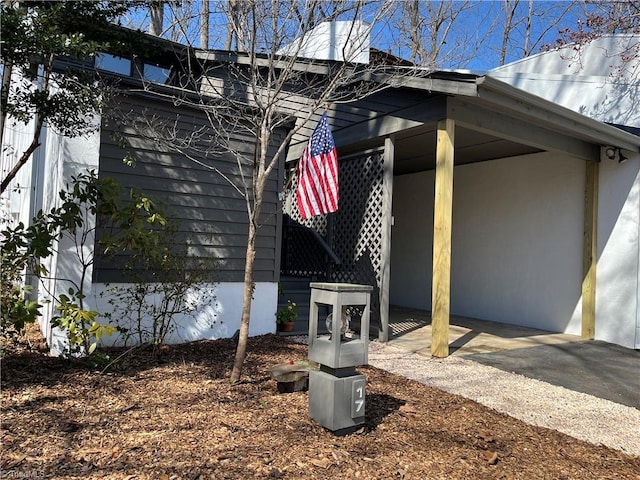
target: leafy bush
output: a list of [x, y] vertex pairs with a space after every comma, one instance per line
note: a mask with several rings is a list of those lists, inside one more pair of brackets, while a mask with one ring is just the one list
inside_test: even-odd
[[84, 352], [93, 353], [101, 337], [113, 333], [116, 328], [96, 321], [100, 314], [84, 308], [84, 283], [96, 255], [87, 255], [84, 247], [95, 232], [95, 225], [91, 220], [95, 215], [109, 222], [116, 235], [106, 235], [101, 242], [102, 251], [114, 254], [129, 248], [153, 249], [157, 244], [157, 232], [152, 226], [166, 226], [166, 220], [155, 204], [141, 193], [131, 190], [128, 198], [124, 197], [121, 187], [111, 179], [99, 179], [93, 170], [72, 178], [71, 185], [59, 193], [59, 206], [52, 208], [47, 214], [40, 210], [28, 228], [22, 223], [2, 231], [1, 245], [2, 265], [2, 290], [0, 294], [2, 309], [1, 334], [6, 336], [23, 329], [25, 323], [34, 321], [38, 314], [39, 304], [25, 298], [28, 288], [22, 285], [24, 275], [29, 274], [39, 279], [46, 278], [49, 273], [43, 261], [55, 253], [58, 240], [67, 237], [76, 245], [75, 251], [80, 280], [76, 282], [70, 279], [64, 279], [73, 285], [66, 292], [56, 297], [55, 292], [48, 292], [57, 304], [56, 309], [60, 314], [53, 318], [53, 324], [66, 332], [70, 345], [70, 353]]
[[[168, 336], [176, 331], [178, 318], [182, 316], [191, 317], [199, 310], [215, 302], [214, 285], [217, 270], [214, 259], [190, 257], [183, 249], [176, 248], [171, 229], [164, 230], [165, 237], [161, 237], [156, 248], [140, 250], [133, 255], [126, 266], [129, 277], [134, 279], [133, 284], [117, 285], [111, 287], [105, 294], [109, 296], [109, 303], [114, 309], [108, 316], [124, 337], [125, 346], [131, 339], [140, 344], [148, 343], [155, 346], [164, 344]], [[151, 277], [141, 278], [150, 271]]]

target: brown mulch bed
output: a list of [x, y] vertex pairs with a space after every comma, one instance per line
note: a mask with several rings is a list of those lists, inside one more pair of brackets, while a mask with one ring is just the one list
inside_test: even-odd
[[[468, 400], [371, 367], [358, 369], [367, 376], [366, 426], [359, 431], [339, 438], [308, 418], [306, 392], [280, 394], [268, 371], [273, 364], [306, 359], [306, 347], [275, 336], [252, 338], [242, 385], [231, 386], [228, 381], [235, 345], [228, 340], [199, 342], [162, 348], [159, 352], [134, 351], [103, 372], [88, 360], [72, 362], [46, 356], [41, 348], [7, 350], [2, 361], [2, 450], [0, 478], [221, 479], [272, 478], [299, 479], [639, 479], [640, 459], [605, 447], [591, 445], [555, 431], [531, 426]], [[113, 359], [123, 350], [111, 350], [109, 354]]]

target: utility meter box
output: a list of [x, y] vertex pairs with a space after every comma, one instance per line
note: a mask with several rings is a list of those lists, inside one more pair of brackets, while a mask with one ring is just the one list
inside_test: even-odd
[[[336, 434], [345, 434], [356, 429], [365, 422], [365, 409], [366, 377], [355, 370], [357, 366], [366, 365], [368, 361], [368, 351], [371, 286], [341, 283], [311, 283], [311, 300], [309, 320], [309, 359], [320, 364], [320, 371], [309, 371], [309, 416]], [[325, 318], [319, 318], [320, 305], [330, 306], [330, 314]], [[329, 333], [322, 333], [320, 322], [324, 322]], [[350, 323], [359, 315], [359, 320], [357, 328]]]

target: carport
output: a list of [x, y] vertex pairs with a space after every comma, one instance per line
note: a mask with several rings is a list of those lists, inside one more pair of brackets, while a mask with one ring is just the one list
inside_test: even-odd
[[[451, 308], [452, 219], [455, 215], [453, 197], [454, 167], [511, 158], [521, 158], [545, 152], [583, 162], [584, 185], [579, 200], [582, 212], [582, 243], [572, 247], [581, 251], [582, 274], [576, 287], [581, 297], [581, 336], [586, 339], [594, 338], [595, 316], [598, 183], [599, 163], [606, 147], [634, 152], [640, 151], [640, 139], [619, 129], [596, 121], [488, 77], [461, 73], [435, 72], [421, 77], [399, 77], [377, 78], [389, 88], [355, 102], [333, 106], [329, 113], [341, 164], [341, 190], [343, 180], [357, 186], [347, 198], [341, 195], [339, 215], [359, 213], [338, 225], [353, 225], [359, 239], [350, 246], [354, 257], [370, 254], [367, 264], [372, 273], [364, 276], [354, 271], [338, 273], [330, 280], [369, 282], [375, 277], [379, 299], [379, 340], [389, 340], [389, 322], [394, 184], [394, 177], [428, 171], [434, 172], [431, 286], [432, 356], [443, 357], [449, 356], [449, 323]], [[369, 158], [379, 151], [380, 163], [365, 163], [366, 170], [378, 168], [377, 178], [368, 183], [361, 180], [362, 167], [353, 168], [353, 173], [343, 175], [343, 164], [354, 158]], [[366, 208], [355, 208], [356, 197], [366, 196], [368, 217], [359, 215]], [[326, 235], [327, 226], [316, 224], [307, 225]], [[299, 148], [292, 148], [288, 158], [297, 158]], [[378, 194], [372, 195], [376, 181], [380, 186]], [[341, 237], [347, 234], [334, 229], [332, 234]], [[370, 229], [370, 225], [379, 223], [379, 229]]]

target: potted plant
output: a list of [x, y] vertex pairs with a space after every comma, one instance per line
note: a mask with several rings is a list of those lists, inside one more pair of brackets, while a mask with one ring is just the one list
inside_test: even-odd
[[297, 304], [288, 299], [287, 306], [278, 310], [275, 315], [276, 317], [276, 322], [278, 331], [285, 332], [291, 332], [293, 329], [298, 316], [296, 309]]

